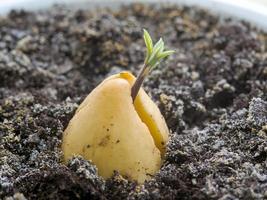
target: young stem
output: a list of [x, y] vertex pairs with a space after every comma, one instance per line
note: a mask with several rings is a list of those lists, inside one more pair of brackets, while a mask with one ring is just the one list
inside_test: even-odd
[[149, 72], [149, 68], [147, 64], [144, 64], [138, 75], [134, 84], [131, 89], [131, 94], [133, 101], [133, 103], [140, 89], [145, 78], [148, 74]]

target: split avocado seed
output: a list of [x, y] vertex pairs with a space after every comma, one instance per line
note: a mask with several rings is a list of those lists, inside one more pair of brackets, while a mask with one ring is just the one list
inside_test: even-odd
[[[86, 159], [91, 161], [97, 166], [99, 174], [105, 178], [109, 178], [113, 175], [114, 171], [118, 171], [122, 175], [131, 180], [141, 183], [151, 178], [160, 168], [165, 151], [166, 144], [168, 140], [169, 130], [163, 117], [156, 105], [141, 87], [144, 74], [148, 70], [143, 70], [136, 79], [130, 72], [122, 72], [118, 74], [110, 76], [97, 86], [86, 98], [77, 109], [75, 114], [69, 123], [63, 135], [63, 139], [62, 148], [64, 156], [64, 160], [67, 161], [76, 155], [81, 155]], [[145, 63], [145, 67], [152, 67], [146, 63], [150, 60], [148, 55]], [[160, 56], [160, 53], [164, 53], [162, 47], [155, 56]], [[155, 49], [150, 51], [150, 56], [154, 53]], [[132, 89], [136, 88], [137, 92]]]

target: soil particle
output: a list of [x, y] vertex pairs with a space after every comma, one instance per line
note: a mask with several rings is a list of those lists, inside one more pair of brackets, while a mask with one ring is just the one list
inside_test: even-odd
[[[105, 199], [98, 189], [95, 189], [93, 185], [90, 181], [85, 181], [88, 177], [83, 178], [83, 181], [81, 181], [81, 178], [76, 174], [64, 166], [59, 166], [55, 169], [50, 169], [39, 171], [40, 170], [35, 171], [35, 170], [16, 180], [16, 186], [22, 188], [21, 192], [28, 193], [28, 198], [31, 199], [84, 199], [88, 198], [93, 199]], [[79, 171], [79, 173], [83, 173], [83, 171]], [[27, 185], [23, 184], [27, 181]], [[53, 193], [49, 191], [57, 191]]]
[[258, 127], [260, 127], [267, 124], [267, 102], [262, 100], [261, 98], [254, 98], [250, 101], [249, 106], [248, 116], [247, 120], [251, 122], [253, 126]]
[[[13, 10], [5, 17], [0, 17], [0, 190], [0, 199], [143, 199], [218, 199], [222, 200], [235, 199], [267, 199], [267, 101], [266, 56], [267, 34], [255, 28], [248, 23], [229, 19], [221, 19], [215, 15], [197, 8], [168, 5], [155, 6], [151, 5], [134, 4], [114, 11], [103, 9], [95, 11], [81, 10], [73, 11], [63, 6], [56, 6], [46, 11], [32, 12]], [[155, 69], [144, 83], [144, 88], [158, 105], [171, 131], [170, 141], [167, 145], [165, 160], [159, 172], [143, 185], [138, 185], [115, 172], [113, 177], [105, 181], [97, 175], [97, 168], [89, 161], [77, 156], [65, 165], [62, 160], [61, 141], [63, 132], [78, 106], [90, 91], [105, 77], [123, 70], [130, 70], [136, 75], [142, 65], [145, 50], [142, 35], [142, 28], [147, 28], [154, 38], [163, 37], [168, 48], [177, 50], [174, 54]]]

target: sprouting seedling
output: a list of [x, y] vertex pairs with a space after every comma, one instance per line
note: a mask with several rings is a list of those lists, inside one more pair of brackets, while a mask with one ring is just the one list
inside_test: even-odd
[[133, 101], [134, 101], [143, 82], [145, 78], [162, 60], [163, 59], [174, 53], [176, 51], [170, 50], [164, 51], [164, 43], [161, 37], [155, 45], [154, 46], [152, 40], [148, 32], [144, 29], [144, 35], [143, 35], [146, 46], [146, 56], [144, 64], [140, 72], [139, 73], [135, 82], [131, 89], [131, 94]]

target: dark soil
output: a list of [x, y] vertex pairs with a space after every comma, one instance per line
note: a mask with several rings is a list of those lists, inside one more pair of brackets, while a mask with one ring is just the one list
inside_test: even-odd
[[[170, 199], [218, 199], [223, 200], [246, 199], [267, 199], [267, 34], [254, 28], [250, 24], [229, 19], [222, 20], [209, 12], [195, 8], [170, 6], [153, 7], [137, 4], [115, 11], [104, 10], [94, 11], [73, 11], [60, 7], [41, 12], [11, 11], [8, 16], [0, 18], [0, 199]], [[172, 132], [165, 161], [161, 169], [153, 179], [142, 185], [127, 181], [117, 174], [110, 180], [104, 181], [97, 174], [97, 169], [90, 163], [80, 158], [75, 158], [66, 166], [62, 164], [60, 146], [63, 131], [78, 105], [91, 90], [102, 80], [111, 74], [124, 70], [130, 70], [136, 75], [144, 59], [144, 44], [141, 31], [145, 26], [155, 39], [162, 36], [168, 47], [176, 49], [176, 53], [154, 70], [143, 86], [159, 106]]]

